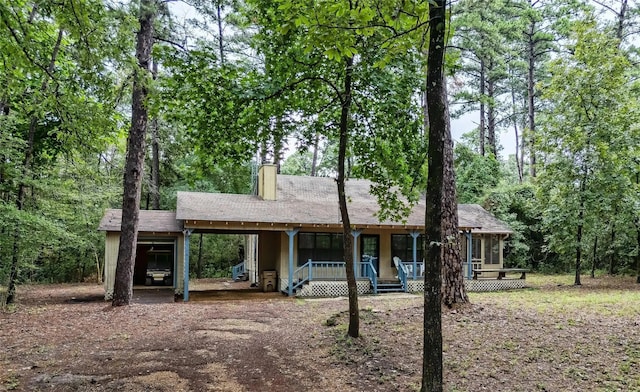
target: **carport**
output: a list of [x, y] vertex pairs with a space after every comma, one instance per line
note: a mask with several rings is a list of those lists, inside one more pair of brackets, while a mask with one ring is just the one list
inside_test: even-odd
[[[141, 286], [157, 286], [172, 287], [175, 295], [183, 293], [183, 276], [184, 244], [184, 235], [182, 231], [182, 223], [176, 219], [176, 215], [174, 211], [140, 210], [138, 238], [136, 250], [136, 260], [134, 268], [134, 285]], [[105, 213], [98, 229], [106, 232], [105, 245], [105, 264], [104, 277], [105, 299], [112, 300], [120, 237], [121, 223], [121, 210], [109, 209]], [[156, 278], [151, 281], [147, 280], [150, 273]]]

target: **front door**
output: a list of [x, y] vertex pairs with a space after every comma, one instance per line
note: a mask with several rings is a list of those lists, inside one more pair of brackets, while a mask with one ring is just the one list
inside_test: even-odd
[[380, 273], [379, 264], [379, 235], [360, 235], [360, 261], [365, 262], [371, 261], [373, 265], [376, 270], [378, 277]]

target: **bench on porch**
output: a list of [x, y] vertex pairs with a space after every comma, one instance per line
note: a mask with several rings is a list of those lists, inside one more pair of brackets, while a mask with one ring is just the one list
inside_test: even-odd
[[477, 280], [485, 277], [479, 277], [483, 273], [498, 273], [497, 279], [499, 280], [506, 279], [506, 273], [521, 273], [520, 277], [517, 279], [526, 280], [526, 274], [530, 270], [521, 268], [499, 268], [497, 269], [473, 269], [473, 280]]

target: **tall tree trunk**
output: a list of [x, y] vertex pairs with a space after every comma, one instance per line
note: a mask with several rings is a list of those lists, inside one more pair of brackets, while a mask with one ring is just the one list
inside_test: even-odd
[[621, 0], [621, 6], [620, 10], [617, 15], [617, 20], [616, 37], [619, 39], [618, 48], [623, 38], [624, 30], [624, 26], [627, 14], [628, 0]]
[[518, 117], [516, 107], [516, 101], [515, 90], [512, 86], [511, 90], [512, 106], [512, 120], [514, 129], [515, 139], [515, 158], [517, 169], [518, 177], [518, 181], [521, 185], [523, 181], [523, 171], [522, 166], [520, 161], [519, 150], [519, 138], [518, 121]]
[[[152, 210], [160, 210], [160, 163], [159, 152], [160, 148], [159, 137], [159, 121], [156, 115], [151, 122], [151, 142], [152, 150], [151, 182], [150, 191]], [[152, 71], [153, 79], [156, 80], [158, 72], [158, 64], [156, 60], [153, 60], [152, 67]]]
[[318, 132], [316, 132], [314, 138], [314, 148], [312, 162], [310, 175], [313, 177], [317, 175], [318, 155], [320, 136]]
[[591, 278], [595, 278], [595, 271], [597, 268], [598, 261], [597, 256], [598, 236], [595, 236], [593, 249], [592, 264], [591, 275], [590, 273]]
[[352, 337], [359, 337], [359, 311], [357, 287], [355, 276], [354, 262], [353, 257], [353, 239], [347, 205], [345, 189], [345, 173], [346, 151], [348, 140], [348, 131], [350, 115], [353, 62], [353, 57], [348, 57], [345, 61], [344, 93], [341, 104], [342, 104], [340, 122], [338, 166], [337, 184], [339, 200], [339, 205], [341, 214], [343, 230], [343, 255], [348, 287], [349, 309], [349, 320], [348, 335]]
[[[636, 260], [636, 265], [637, 275], [636, 282], [640, 285], [640, 216], [636, 210], [636, 216], [635, 221], [637, 241]], [[636, 172], [636, 184], [640, 186], [640, 172]]]
[[216, 2], [217, 21], [218, 29], [219, 36], [218, 37], [220, 64], [224, 65], [225, 61], [224, 54], [224, 48], [222, 20], [222, 14], [223, 8], [222, 1], [220, 0]]
[[580, 275], [581, 265], [582, 241], [584, 221], [585, 197], [584, 195], [586, 187], [587, 173], [586, 167], [583, 167], [584, 171], [584, 176], [581, 182], [580, 187], [580, 196], [579, 212], [577, 229], [576, 242], [576, 251], [575, 274], [574, 285], [578, 286], [581, 285]]
[[532, 178], [536, 178], [536, 149], [535, 110], [534, 106], [535, 102], [535, 79], [534, 75], [535, 67], [535, 54], [536, 44], [534, 40], [535, 22], [531, 21], [529, 28], [528, 37], [529, 38], [527, 52], [528, 61], [527, 86], [528, 127], [530, 163], [530, 174]]
[[[458, 222], [458, 211], [453, 153], [453, 142], [449, 125], [444, 131], [444, 176], [442, 210], [443, 210], [442, 223], [442, 297], [443, 304], [450, 307], [456, 304], [468, 303], [468, 298], [464, 284], [464, 277], [460, 245], [460, 236]], [[425, 110], [423, 122], [425, 133], [429, 132], [429, 121], [428, 112]], [[423, 98], [426, 110], [427, 99], [426, 93]], [[446, 115], [449, 119], [448, 106]], [[444, 86], [446, 97], [446, 82]]]
[[489, 151], [497, 158], [496, 133], [496, 113], [494, 101], [495, 89], [495, 84], [493, 80], [489, 79], [487, 82], [487, 95], [489, 99], [489, 103], [487, 113], [487, 143], [489, 147]]
[[442, 249], [441, 245], [443, 217], [443, 192], [445, 185], [445, 152], [446, 134], [449, 123], [443, 67], [445, 47], [445, 33], [447, 29], [445, 0], [435, 0], [430, 3], [429, 9], [430, 23], [429, 50], [427, 60], [427, 99], [429, 122], [428, 170], [425, 225], [426, 232], [424, 248], [427, 252], [425, 260], [423, 340], [423, 362], [421, 392], [434, 392], [443, 390], [442, 324], [441, 325]]
[[636, 217], [636, 234], [637, 242], [636, 261], [636, 265], [637, 275], [636, 282], [640, 284], [640, 217]]
[[[35, 148], [35, 137], [39, 120], [38, 116], [35, 112], [30, 119], [27, 137], [27, 143], [23, 160], [21, 180], [18, 186], [16, 204], [17, 210], [23, 211], [26, 199], [27, 184], [24, 181], [31, 176], [31, 172]], [[18, 275], [19, 265], [19, 257], [20, 249], [19, 245], [21, 234], [18, 222], [15, 229], [13, 241], [11, 264], [9, 274], [7, 285], [7, 295], [5, 301], [6, 305], [15, 302], [16, 280]], [[40, 87], [40, 91], [43, 96], [46, 95], [49, 86], [50, 76], [54, 70], [64, 33], [63, 29], [59, 29], [56, 42], [53, 48], [51, 57], [47, 68], [47, 72], [43, 75], [43, 80]]]
[[138, 230], [141, 187], [143, 175], [145, 148], [145, 138], [148, 122], [148, 114], [145, 104], [148, 92], [150, 57], [153, 41], [153, 24], [157, 11], [157, 5], [155, 0], [142, 0], [140, 4], [139, 17], [140, 29], [137, 34], [136, 56], [138, 64], [134, 77], [132, 100], [132, 121], [127, 143], [127, 152], [123, 183], [124, 188], [123, 195], [122, 219], [118, 257], [117, 261], [112, 306], [129, 305], [133, 294], [133, 278]]
[[479, 142], [479, 154], [483, 156], [485, 155], [486, 128], [485, 120], [486, 116], [485, 99], [486, 91], [485, 93], [486, 79], [486, 68], [484, 60], [480, 60], [480, 120], [478, 140]]
[[[609, 271], [609, 275], [614, 275], [616, 272], [616, 264], [615, 243], [615, 239], [616, 233], [615, 226], [615, 222], [612, 222], [611, 235], [610, 240]], [[618, 212], [616, 207], [614, 211], [614, 216], [616, 216]]]

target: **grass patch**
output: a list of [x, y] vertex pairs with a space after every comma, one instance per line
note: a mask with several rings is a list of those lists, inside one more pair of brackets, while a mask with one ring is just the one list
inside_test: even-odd
[[[601, 280], [588, 278], [582, 286], [572, 286], [572, 275], [533, 275], [531, 281], [527, 276], [527, 281], [532, 287], [528, 289], [498, 292], [478, 293], [469, 293], [471, 301], [475, 303], [492, 303], [516, 311], [520, 309], [534, 309], [540, 313], [553, 313], [572, 314], [588, 312], [602, 315], [629, 318], [640, 316], [640, 309], [637, 305], [640, 301], [640, 286], [635, 290], [631, 287], [611, 287], [606, 284], [606, 277]], [[541, 290], [540, 287], [549, 287], [556, 286], [552, 289]]]

